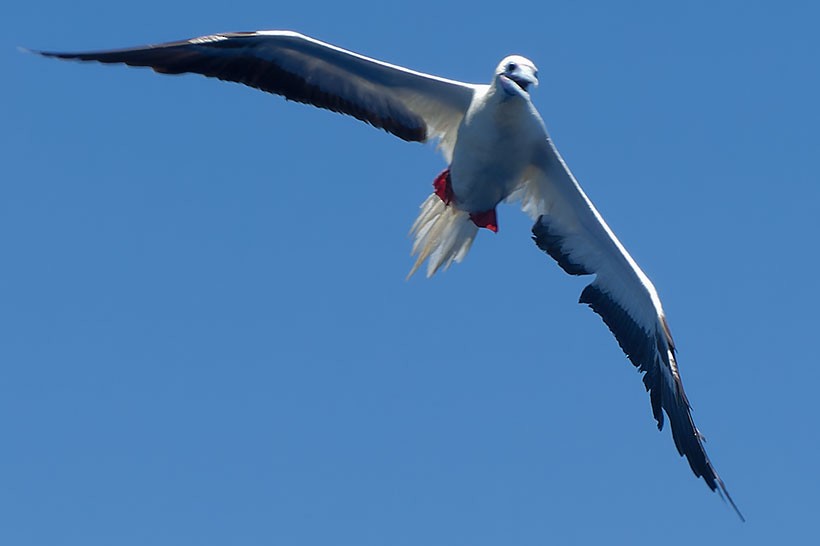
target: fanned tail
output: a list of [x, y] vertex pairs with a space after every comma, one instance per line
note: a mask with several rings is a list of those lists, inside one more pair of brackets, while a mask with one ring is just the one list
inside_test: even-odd
[[427, 277], [430, 277], [440, 269], [446, 270], [453, 262], [461, 262], [469, 250], [479, 229], [471, 219], [469, 213], [458, 210], [453, 206], [445, 205], [441, 198], [434, 193], [429, 196], [420, 207], [421, 212], [411, 228], [410, 233], [414, 240], [411, 256], [419, 255], [407, 277], [409, 279], [419, 268], [423, 262], [427, 260]]

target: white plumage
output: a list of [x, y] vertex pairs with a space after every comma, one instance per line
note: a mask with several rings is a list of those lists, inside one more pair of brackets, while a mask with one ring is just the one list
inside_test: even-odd
[[375, 60], [290, 31], [260, 31], [211, 35], [178, 42], [119, 50], [78, 53], [39, 52], [51, 57], [152, 67], [156, 72], [174, 74], [190, 72], [244, 84], [294, 100], [352, 116], [409, 141], [435, 141], [450, 167], [435, 180], [435, 192], [425, 200], [410, 233], [415, 237], [412, 251], [417, 257], [411, 275], [426, 261], [428, 276], [464, 259], [481, 227], [497, 230], [495, 206], [502, 201], [521, 201], [523, 210], [534, 219], [533, 240], [569, 274], [595, 276], [579, 298], [603, 318], [632, 363], [644, 373], [643, 379], [660, 429], [667, 415], [677, 449], [712, 490], [717, 490], [737, 509], [706, 454], [701, 435], [694, 424], [677, 365], [675, 347], [656, 289], [612, 232], [579, 185], [557, 151], [528, 93], [538, 83], [536, 66], [529, 60], [516, 55], [505, 58], [497, 67], [489, 84], [469, 84], [433, 76]]

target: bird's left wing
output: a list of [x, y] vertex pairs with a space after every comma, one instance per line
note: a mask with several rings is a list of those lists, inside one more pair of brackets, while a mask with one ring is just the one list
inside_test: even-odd
[[445, 156], [449, 161], [458, 126], [479, 86], [437, 77], [369, 58], [294, 32], [272, 30], [251, 32], [217, 34], [181, 41], [126, 49], [75, 53], [36, 52], [49, 57], [150, 67], [160, 73], [171, 74], [194, 73], [240, 83], [293, 100], [349, 115], [409, 141], [426, 141], [433, 138], [439, 138]]
[[521, 199], [524, 210], [536, 220], [532, 230], [535, 243], [555, 260], [564, 271], [573, 275], [595, 275], [594, 279], [582, 292], [579, 302], [589, 305], [604, 321], [631, 362], [644, 373], [643, 381], [650, 396], [652, 412], [660, 430], [663, 425], [665, 411], [671, 426], [673, 439], [679, 453], [686, 457], [695, 475], [703, 478], [712, 491], [718, 490], [741, 515], [705, 452], [702, 436], [694, 424], [676, 360], [675, 346], [655, 287], [624, 248], [580, 187], [551, 141], [548, 137], [534, 153], [533, 165], [527, 179], [513, 197]]

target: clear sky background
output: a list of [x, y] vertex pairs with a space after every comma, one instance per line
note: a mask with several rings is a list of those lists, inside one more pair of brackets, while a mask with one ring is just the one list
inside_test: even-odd
[[[817, 544], [820, 479], [818, 316], [820, 44], [816, 3], [697, 2], [688, 4], [585, 2], [264, 2], [53, 0], [2, 4], [0, 130], [0, 543], [6, 545], [177, 545], [385, 546], [597, 544]], [[710, 456], [748, 521], [743, 525], [677, 454], [668, 431], [657, 432], [640, 378], [599, 318], [576, 300], [589, 279], [569, 277], [528, 239], [530, 222], [515, 206], [500, 207], [501, 233], [482, 232], [464, 263], [433, 279], [403, 280], [412, 263], [407, 232], [444, 161], [428, 145], [408, 144], [359, 122], [236, 85], [190, 76], [158, 76], [149, 70], [60, 62], [23, 54], [15, 46], [62, 50], [113, 48], [257, 28], [295, 29], [343, 47], [419, 70], [473, 82], [487, 82], [501, 57], [519, 52], [539, 64], [541, 84], [533, 98], [565, 159], [611, 226], [658, 287], [677, 343], [683, 378]]]

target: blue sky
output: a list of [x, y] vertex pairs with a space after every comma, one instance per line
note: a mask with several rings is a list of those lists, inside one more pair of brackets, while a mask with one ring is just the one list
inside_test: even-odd
[[[692, 3], [671, 8], [656, 3], [533, 2], [517, 4], [338, 2], [285, 5], [275, 2], [145, 1], [134, 4], [79, 0], [4, 4], [2, 37], [0, 232], [0, 427], [0, 543], [19, 545], [457, 545], [771, 543], [806, 544], [817, 538], [818, 470], [817, 354], [818, 185], [818, 8], [805, 1], [777, 7], [755, 2]], [[15, 46], [63, 50], [121, 47], [259, 27], [291, 29], [391, 62], [456, 79], [485, 83], [502, 56], [519, 52], [539, 64], [541, 84], [533, 96], [560, 150], [602, 214], [659, 289], [678, 345], [683, 378], [710, 456], [749, 522], [742, 524], [677, 455], [668, 430], [657, 433], [640, 379], [598, 317], [576, 301], [587, 279], [570, 278], [529, 241], [529, 220], [511, 205], [500, 209], [500, 234], [482, 232], [466, 261], [434, 279], [403, 280], [412, 263], [407, 232], [444, 161], [428, 145], [408, 144], [358, 122], [245, 88], [195, 76], [163, 77], [146, 70], [57, 62], [19, 53]]]

